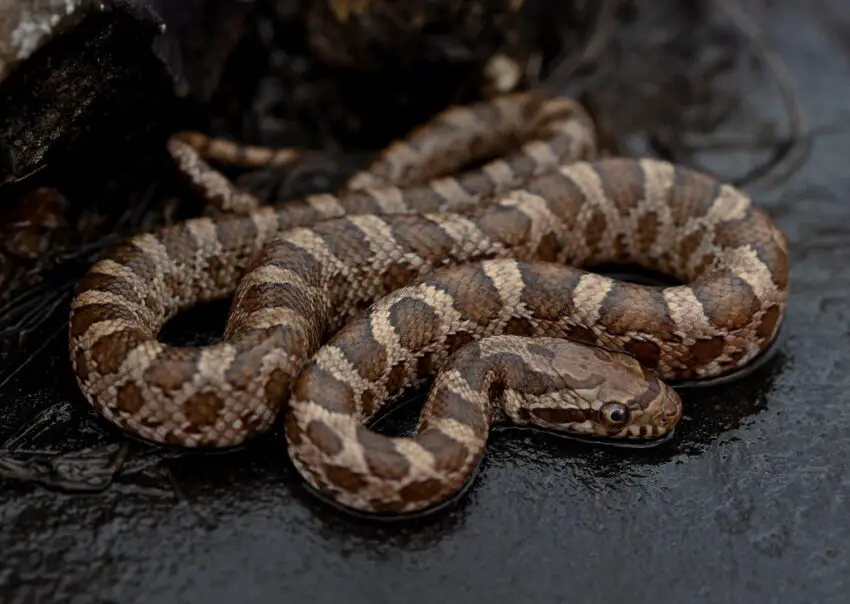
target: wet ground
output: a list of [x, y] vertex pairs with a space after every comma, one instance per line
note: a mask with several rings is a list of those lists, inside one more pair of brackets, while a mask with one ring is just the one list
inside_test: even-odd
[[[465, 601], [472, 602], [847, 602], [850, 563], [850, 306], [850, 174], [847, 169], [850, 135], [838, 130], [850, 124], [850, 64], [828, 22], [802, 19], [798, 12], [775, 8], [765, 20], [790, 68], [812, 128], [820, 131], [807, 164], [789, 181], [766, 191], [752, 190], [787, 233], [791, 244], [793, 294], [781, 342], [768, 363], [744, 380], [683, 394], [688, 411], [673, 441], [652, 450], [618, 449], [580, 444], [537, 433], [504, 431], [493, 435], [485, 462], [471, 490], [449, 510], [416, 522], [376, 524], [349, 517], [322, 504], [304, 490], [277, 438], [226, 455], [172, 457], [135, 443], [112, 450], [117, 435], [91, 417], [71, 378], [62, 329], [21, 370], [0, 386], [0, 438], [7, 448], [59, 434], [67, 450], [95, 447], [92, 460], [61, 459], [58, 467], [31, 455], [3, 472], [57, 478], [101, 462], [108, 478], [112, 452], [129, 458], [115, 484], [102, 492], [68, 494], [36, 484], [0, 479], [0, 602], [23, 602], [409, 602]], [[752, 79], [746, 102], [766, 112], [783, 115], [776, 87], [767, 74]], [[745, 118], [728, 132], [739, 135], [747, 129]], [[711, 164], [734, 171], [734, 159]], [[25, 423], [35, 426], [29, 433], [15, 433]]]

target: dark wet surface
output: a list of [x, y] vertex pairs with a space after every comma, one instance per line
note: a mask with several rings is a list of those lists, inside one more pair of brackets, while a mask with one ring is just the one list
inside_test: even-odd
[[[216, 455], [177, 455], [128, 441], [118, 448], [115, 432], [93, 418], [73, 382], [65, 353], [65, 332], [60, 330], [28, 364], [0, 385], [0, 438], [7, 452], [61, 439], [64, 452], [94, 446], [94, 461], [5, 454], [1, 473], [43, 478], [47, 483], [88, 479], [92, 492], [71, 494], [10, 480], [0, 480], [0, 602], [409, 602], [465, 601], [474, 602], [847, 602], [850, 540], [850, 211], [849, 135], [837, 130], [850, 124], [850, 63], [828, 26], [779, 7], [768, 12], [766, 23], [794, 77], [812, 128], [821, 130], [807, 164], [791, 180], [766, 192], [753, 190], [790, 239], [792, 298], [781, 342], [770, 362], [742, 381], [684, 393], [686, 414], [674, 439], [655, 449], [619, 449], [576, 443], [530, 431], [495, 432], [473, 488], [455, 505], [432, 517], [400, 524], [378, 524], [348, 517], [307, 494], [287, 459], [280, 438], [271, 437], [245, 450]], [[745, 93], [750, 112], [783, 115], [774, 84], [767, 74], [754, 74]], [[128, 456], [121, 473], [106, 491], [97, 491], [98, 479], [108, 483], [113, 454]], [[732, 172], [749, 167], [715, 159], [711, 166]], [[728, 127], [730, 136], [747, 132], [746, 117]], [[29, 421], [30, 432], [15, 433]]]

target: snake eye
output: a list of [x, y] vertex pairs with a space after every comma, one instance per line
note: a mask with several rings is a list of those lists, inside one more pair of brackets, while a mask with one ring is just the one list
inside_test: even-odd
[[613, 403], [606, 403], [601, 409], [601, 416], [606, 424], [611, 427], [621, 427], [628, 422], [630, 413], [628, 407], [621, 403], [611, 402]]

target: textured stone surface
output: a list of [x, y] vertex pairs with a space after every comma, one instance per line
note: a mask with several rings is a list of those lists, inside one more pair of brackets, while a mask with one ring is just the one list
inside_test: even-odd
[[229, 0], [0, 0], [0, 183], [14, 182], [47, 167], [61, 175], [84, 173], [91, 176], [99, 165], [107, 165], [110, 160], [136, 154], [149, 140], [161, 144], [169, 117], [174, 115], [176, 97], [192, 96], [207, 101], [233, 46], [242, 34], [242, 20], [255, 4]]
[[[110, 0], [102, 2], [83, 0], [25, 0], [0, 10], [0, 127], [0, 182], [16, 181], [48, 166], [60, 168], [87, 155], [91, 150], [113, 147], [116, 142], [144, 135], [145, 128], [173, 88], [163, 63], [153, 55], [151, 46], [163, 23], [148, 7], [133, 0]], [[95, 153], [77, 165], [85, 168], [96, 162], [99, 154]], [[114, 135], [123, 129], [123, 139]]]
[[0, 6], [0, 82], [21, 62], [28, 58], [54, 35], [64, 31], [76, 24], [82, 19], [87, 9], [95, 3], [91, 0], [5, 0]]
[[[846, 166], [850, 137], [840, 130], [850, 122], [850, 64], [830, 23], [801, 17], [793, 2], [775, 3], [765, 18], [801, 92], [812, 126], [828, 133], [817, 138], [807, 165], [787, 182], [767, 192], [753, 191], [787, 233], [791, 244], [793, 294], [782, 341], [771, 363], [739, 382], [684, 393], [687, 414], [674, 440], [651, 451], [582, 445], [527, 431], [495, 434], [479, 476], [468, 494], [453, 508], [415, 523], [377, 524], [354, 519], [324, 505], [303, 490], [279, 440], [271, 438], [242, 452], [165, 460], [138, 446], [119, 482], [102, 494], [66, 494], [0, 480], [0, 602], [383, 602], [562, 602], [846, 602], [850, 548], [850, 308], [850, 182]], [[26, 367], [0, 385], [0, 442], [7, 441], [20, 423], [46, 411], [49, 429], [68, 441], [67, 448], [111, 442], [115, 436], [91, 427], [65, 358], [65, 331], [61, 331]], [[767, 75], [757, 75], [746, 92], [749, 103], [768, 115], [783, 114], [774, 85]], [[6, 474], [38, 467], [31, 456], [27, 468], [3, 468]], [[730, 133], [747, 133], [746, 117]], [[730, 159], [718, 169], [739, 169]]]

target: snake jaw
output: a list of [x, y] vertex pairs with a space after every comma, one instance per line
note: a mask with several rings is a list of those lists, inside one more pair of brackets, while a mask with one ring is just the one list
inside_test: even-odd
[[682, 418], [683, 411], [683, 407], [681, 399], [677, 392], [665, 385], [663, 394], [664, 398], [659, 410], [655, 415], [654, 424], [656, 427], [656, 436], [663, 436], [676, 426]]

